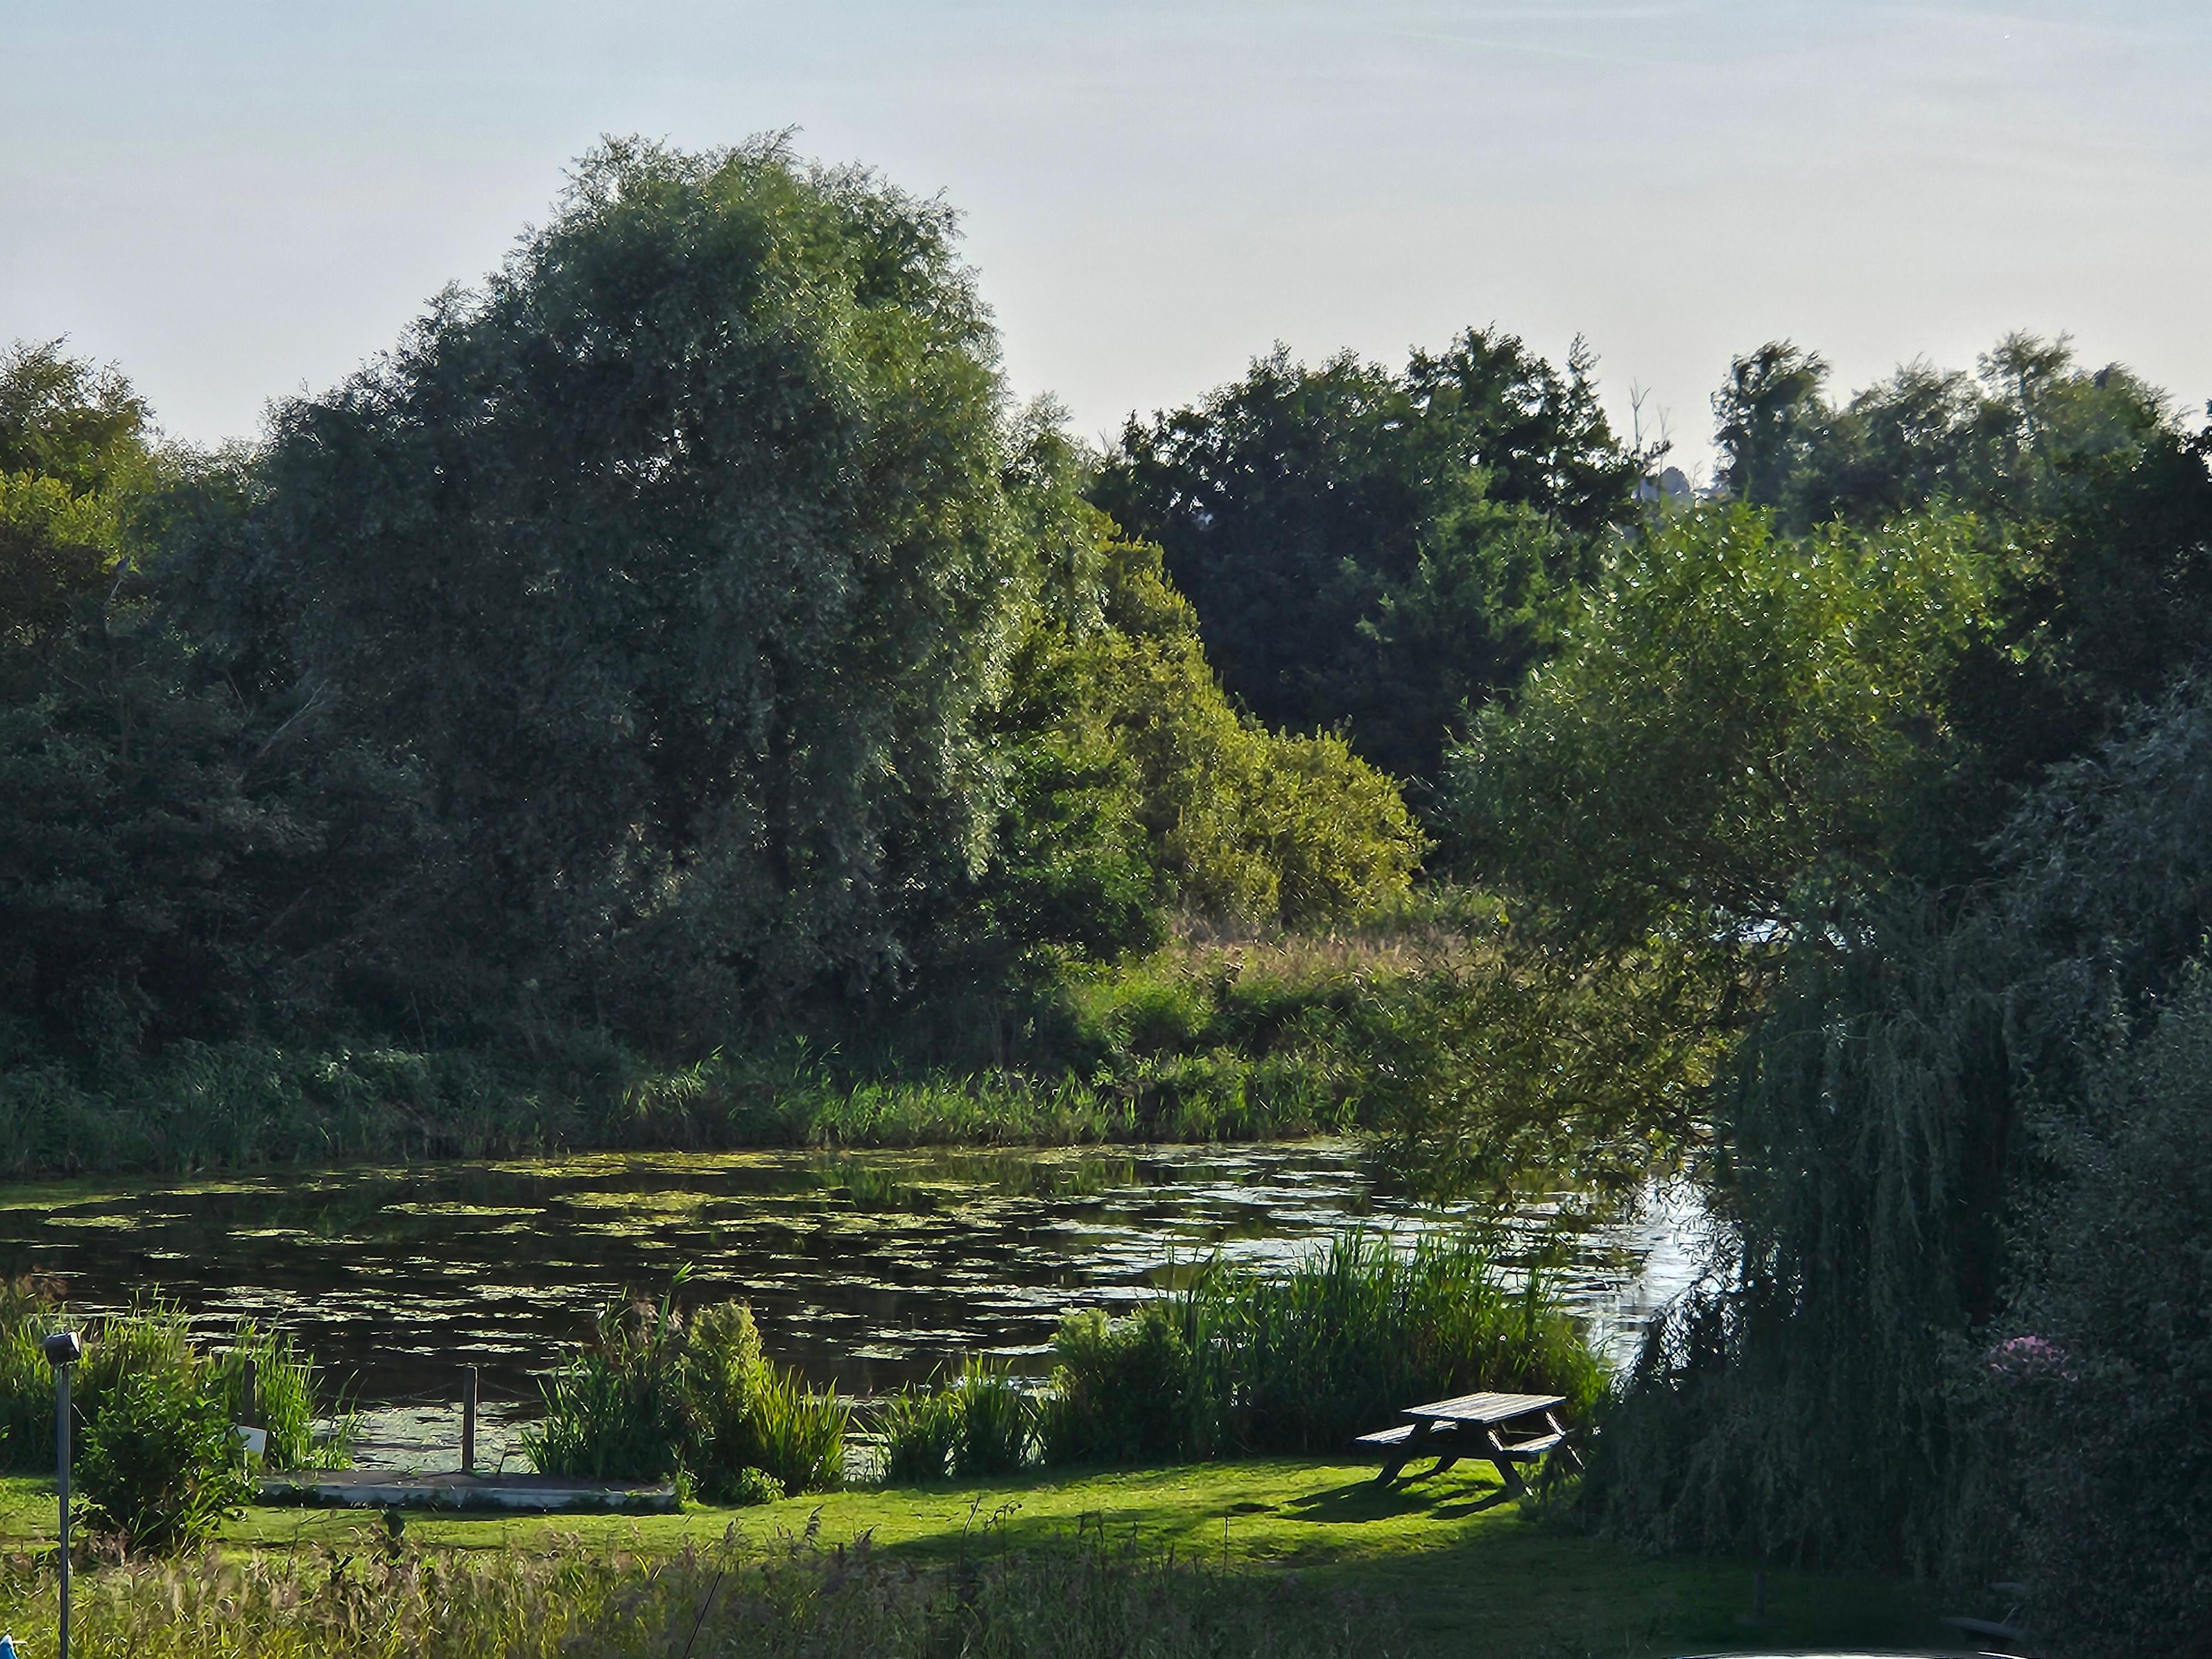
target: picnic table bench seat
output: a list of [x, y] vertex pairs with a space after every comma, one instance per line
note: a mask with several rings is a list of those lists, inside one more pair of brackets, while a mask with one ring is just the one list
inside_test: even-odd
[[[1515, 1462], [1534, 1462], [1566, 1442], [1564, 1432], [1553, 1431], [1524, 1440], [1504, 1441], [1497, 1447], [1484, 1446], [1480, 1455], [1486, 1457], [1492, 1449], [1500, 1450]], [[1354, 1445], [1376, 1449], [1385, 1449], [1407, 1443], [1416, 1433], [1418, 1425], [1407, 1423], [1355, 1437]], [[1432, 1428], [1421, 1443], [1424, 1450], [1432, 1448], [1441, 1450], [1446, 1444], [1464, 1443], [1450, 1428]]]

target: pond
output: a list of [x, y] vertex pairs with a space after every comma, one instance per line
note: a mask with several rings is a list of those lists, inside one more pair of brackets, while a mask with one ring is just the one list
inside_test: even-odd
[[[1018, 1371], [1042, 1373], [1054, 1325], [1070, 1309], [1127, 1306], [1212, 1257], [1256, 1265], [1286, 1259], [1347, 1222], [1389, 1229], [1403, 1240], [1468, 1223], [1468, 1211], [1424, 1206], [1378, 1188], [1352, 1143], [1312, 1142], [1071, 1151], [599, 1155], [548, 1161], [342, 1169], [178, 1182], [53, 1184], [0, 1190], [0, 1268], [59, 1276], [77, 1308], [98, 1312], [158, 1287], [217, 1332], [241, 1316], [283, 1324], [363, 1407], [364, 1462], [410, 1464], [450, 1453], [460, 1367], [480, 1368], [487, 1453], [495, 1462], [536, 1398], [534, 1380], [611, 1295], [661, 1290], [688, 1263], [688, 1301], [742, 1296], [754, 1304], [769, 1354], [822, 1383], [864, 1395], [896, 1387], [967, 1351], [1006, 1357]], [[1512, 1260], [1549, 1249], [1560, 1294], [1618, 1364], [1653, 1310], [1695, 1274], [1695, 1206], [1661, 1194], [1630, 1223], [1555, 1227], [1553, 1206], [1533, 1205], [1506, 1230]]]

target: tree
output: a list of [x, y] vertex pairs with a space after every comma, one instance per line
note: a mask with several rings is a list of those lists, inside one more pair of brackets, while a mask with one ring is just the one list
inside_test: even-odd
[[955, 250], [950, 210], [903, 196], [867, 173], [803, 166], [776, 140], [695, 156], [622, 140], [585, 157], [552, 223], [529, 236], [480, 293], [446, 293], [395, 350], [325, 398], [297, 399], [277, 412], [254, 508], [209, 580], [289, 618], [285, 647], [303, 683], [327, 686], [337, 718], [422, 769], [459, 854], [453, 877], [416, 905], [445, 923], [445, 949], [483, 959], [500, 979], [649, 1037], [715, 1029], [823, 979], [895, 977], [906, 955], [901, 921], [919, 896], [966, 876], [984, 855], [1000, 784], [974, 718], [997, 690], [1037, 575], [1007, 489], [1008, 444], [991, 325]]
[[1711, 507], [1674, 520], [1617, 547], [1583, 598], [1558, 658], [1534, 675], [1516, 702], [1487, 707], [1448, 757], [1446, 800], [1472, 876], [1528, 898], [1592, 942], [1639, 939], [1656, 928], [1732, 935], [1782, 924], [1795, 914], [1807, 881], [1876, 868], [1894, 848], [1913, 796], [1941, 773], [1951, 739], [1942, 697], [1950, 666], [1990, 624], [1996, 574], [1964, 520], [1908, 520], [1863, 535], [1838, 528], [1801, 538], [1778, 537], [1765, 515], [1739, 507]]
[[1158, 548], [1114, 540], [1097, 520], [1097, 595], [1085, 623], [1054, 619], [1026, 641], [993, 732], [1017, 780], [985, 891], [994, 927], [1007, 943], [1061, 941], [1101, 954], [1157, 942], [1174, 910], [1236, 925], [1301, 927], [1344, 921], [1403, 901], [1424, 845], [1394, 785], [1333, 738], [1273, 734], [1229, 703], [1208, 667], [1190, 605], [1165, 580]]
[[1580, 574], [1612, 523], [1626, 520], [1641, 459], [1621, 450], [1597, 404], [1589, 360], [1578, 345], [1564, 374], [1498, 330], [1468, 330], [1441, 354], [1416, 353], [1402, 375], [1343, 354], [1309, 369], [1279, 347], [1202, 404], [1127, 422], [1093, 496], [1130, 534], [1163, 545], [1170, 576], [1195, 605], [1206, 648], [1230, 692], [1270, 726], [1301, 731], [1342, 728], [1359, 754], [1401, 778], [1431, 779], [1461, 708], [1513, 684], [1545, 647], [1556, 598]]
[[0, 355], [0, 474], [31, 474], [57, 480], [76, 496], [112, 495], [124, 487], [143, 480], [154, 468], [147, 407], [118, 369], [64, 356], [61, 340], [37, 343], [18, 341]]
[[[1737, 499], [1773, 509], [1784, 531], [1802, 532], [1835, 519], [1866, 528], [1902, 514], [1945, 508], [1975, 513], [1996, 546], [2012, 550], [2000, 650], [1970, 662], [1954, 702], [2003, 788], [2029, 781], [2039, 769], [2097, 742], [2115, 703], [2153, 698], [2212, 642], [2212, 434], [2187, 432], [2163, 396], [2119, 364], [2089, 370], [2075, 363], [2069, 342], [2014, 333], [1981, 357], [1972, 375], [1915, 362], [1837, 405], [1825, 398], [1826, 363], [1785, 341], [1735, 360], [1728, 385], [1715, 397], [1723, 486]], [[2006, 807], [1996, 797], [1984, 806], [1980, 834], [1994, 833]]]

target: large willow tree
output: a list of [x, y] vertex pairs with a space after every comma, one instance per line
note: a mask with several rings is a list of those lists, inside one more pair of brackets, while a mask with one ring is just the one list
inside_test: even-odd
[[443, 876], [414, 897], [417, 920], [525, 990], [666, 1037], [825, 977], [871, 978], [897, 967], [906, 898], [965, 872], [980, 853], [995, 792], [972, 714], [991, 691], [1034, 580], [1006, 487], [1006, 423], [992, 325], [955, 250], [952, 215], [860, 172], [804, 166], [775, 141], [695, 155], [619, 141], [586, 157], [550, 223], [526, 237], [481, 290], [445, 293], [396, 349], [333, 392], [281, 410], [263, 473], [250, 582], [293, 616], [287, 647], [305, 684], [422, 769], [455, 852]]

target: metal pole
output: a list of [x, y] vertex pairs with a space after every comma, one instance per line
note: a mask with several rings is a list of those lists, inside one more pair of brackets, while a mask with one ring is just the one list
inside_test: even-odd
[[476, 1438], [478, 1389], [478, 1370], [472, 1365], [465, 1368], [462, 1412], [461, 1467], [463, 1474], [473, 1475], [476, 1466]]
[[58, 1659], [68, 1659], [70, 1646], [70, 1364], [64, 1364], [55, 1366], [57, 1380], [57, 1440], [59, 1548], [59, 1572]]

